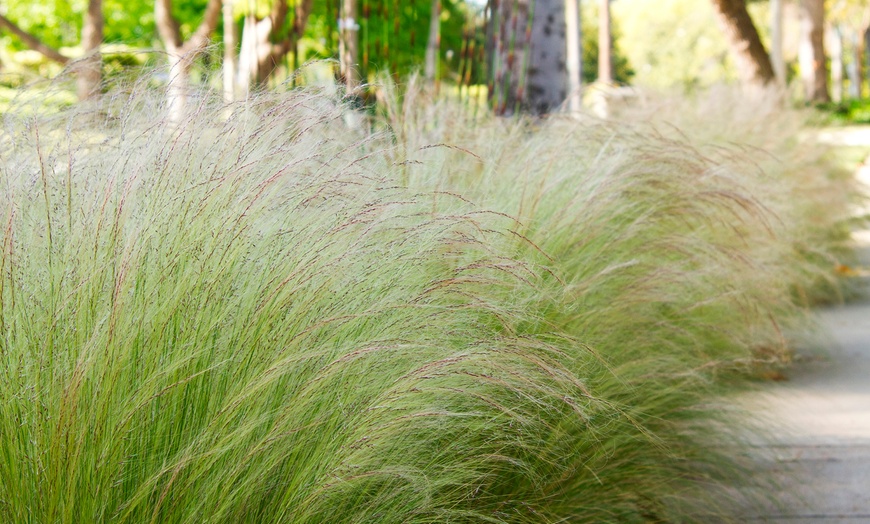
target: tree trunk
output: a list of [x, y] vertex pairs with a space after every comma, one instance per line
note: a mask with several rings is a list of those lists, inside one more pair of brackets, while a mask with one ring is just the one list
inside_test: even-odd
[[179, 23], [172, 15], [172, 5], [171, 0], [155, 0], [155, 21], [159, 34], [165, 45], [169, 61], [169, 78], [167, 88], [167, 94], [170, 119], [174, 122], [180, 122], [184, 111], [187, 93], [189, 86], [190, 69], [196, 54], [207, 45], [210, 35], [216, 28], [221, 12], [221, 0], [209, 0], [205, 10], [203, 20], [191, 36], [186, 42], [182, 38]]
[[258, 20], [252, 14], [248, 14], [245, 18], [242, 35], [238, 69], [240, 91], [247, 96], [250, 92], [252, 87], [262, 83], [268, 78], [267, 69], [271, 73], [268, 63], [272, 53], [272, 46], [270, 39], [273, 29], [273, 23], [270, 17]]
[[424, 73], [426, 81], [432, 85], [436, 82], [440, 44], [440, 26], [441, 4], [441, 0], [432, 0], [431, 11], [430, 25], [426, 51]]
[[484, 41], [482, 46], [483, 58], [483, 67], [485, 71], [485, 76], [487, 84], [487, 102], [492, 108], [497, 109], [496, 91], [497, 87], [496, 80], [499, 72], [496, 68], [498, 63], [497, 45], [502, 41], [499, 37], [499, 31], [500, 25], [498, 21], [498, 16], [502, 10], [499, 7], [499, 0], [487, 0], [484, 10]]
[[863, 30], [860, 37], [863, 41], [863, 65], [864, 75], [870, 82], [870, 25]]
[[296, 3], [294, 20], [292, 33], [286, 42], [286, 50], [284, 53], [292, 51], [293, 55], [293, 62], [294, 84], [295, 86], [295, 74], [299, 67], [299, 41], [303, 36], [313, 5], [313, 0], [301, 0]]
[[748, 87], [763, 87], [775, 81], [775, 77], [770, 59], [761, 41], [757, 31], [747, 10], [745, 0], [712, 0], [719, 22], [736, 62], [738, 73], [742, 83]]
[[566, 49], [566, 29], [564, 0], [518, 0], [514, 2], [502, 0], [492, 20], [499, 25], [494, 32], [494, 46], [493, 69], [495, 73], [494, 86], [494, 105], [497, 114], [510, 115], [517, 109], [539, 115], [554, 111], [565, 101], [567, 96]]
[[830, 28], [831, 68], [831, 94], [833, 101], [838, 103], [842, 101], [844, 89], [843, 81], [844, 63], [843, 38], [840, 25], [836, 25]]
[[357, 0], [342, 0], [342, 5], [339, 22], [340, 40], [339, 50], [340, 66], [340, 73], [348, 93], [354, 92], [360, 84], [359, 67], [359, 38], [358, 34], [359, 26], [357, 22]]
[[168, 57], [169, 65], [169, 79], [167, 85], [167, 101], [170, 120], [175, 123], [179, 123], [183, 117], [190, 87], [190, 72], [192, 65], [192, 57], [177, 53], [169, 53]]
[[849, 35], [848, 39], [851, 45], [852, 59], [847, 68], [847, 75], [849, 79], [849, 97], [856, 100], [861, 97], [862, 75], [862, 69], [861, 64], [863, 47], [859, 37], [859, 33], [852, 27], [848, 31]]
[[223, 0], [223, 27], [224, 31], [223, 38], [224, 42], [223, 75], [223, 90], [225, 102], [230, 103], [235, 100], [236, 77], [237, 73], [236, 51], [237, 41], [238, 40], [237, 29], [233, 15], [234, 0]]
[[870, 75], [870, 46], [868, 46], [867, 36], [870, 31], [870, 26], [868, 26], [868, 20], [865, 18], [859, 26], [855, 28], [853, 37], [855, 42], [855, 60], [858, 78], [859, 82], [857, 86], [858, 98], [863, 99], [867, 89], [866, 84]]
[[275, 32], [284, 27], [289, 11], [287, 0], [275, 0], [272, 11], [268, 17], [258, 20], [251, 13], [246, 17], [243, 29], [239, 54], [237, 80], [240, 92], [249, 93], [252, 86], [265, 84], [291, 49], [294, 53], [294, 62], [296, 62], [298, 53], [297, 44], [304, 32], [313, 4], [313, 0], [302, 0], [296, 3], [293, 26], [286, 37], [281, 42], [273, 42]]
[[776, 80], [780, 86], [785, 86], [787, 81], [786, 74], [786, 67], [783, 50], [783, 0], [770, 0], [771, 4], [771, 44], [770, 57]]
[[806, 100], [810, 102], [825, 102], [830, 101], [827, 85], [827, 76], [826, 57], [824, 49], [824, 0], [800, 0], [801, 42], [799, 52], [801, 75], [804, 85]]
[[607, 85], [612, 84], [614, 79], [613, 72], [612, 47], [611, 23], [610, 0], [599, 0], [599, 23], [598, 46], [598, 82]]
[[582, 106], [582, 30], [580, 8], [580, 0], [565, 0], [566, 42], [566, 66], [568, 85], [568, 107], [571, 112], [579, 112]]
[[101, 90], [102, 78], [102, 60], [99, 48], [102, 42], [104, 21], [102, 13], [102, 0], [90, 0], [84, 17], [81, 40], [81, 44], [84, 50], [85, 57], [76, 63], [77, 79], [77, 95], [80, 101], [98, 96]]

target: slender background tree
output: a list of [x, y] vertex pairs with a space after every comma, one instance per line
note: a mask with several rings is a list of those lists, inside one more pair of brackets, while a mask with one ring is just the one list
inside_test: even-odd
[[599, 0], [598, 63], [598, 81], [603, 84], [608, 85], [614, 82], [612, 51], [612, 29], [611, 19], [610, 0]]
[[180, 22], [173, 16], [171, 0], [155, 0], [155, 22], [160, 36], [166, 49], [169, 65], [169, 76], [167, 94], [169, 101], [170, 115], [177, 120], [181, 118], [184, 109], [189, 83], [190, 70], [197, 54], [204, 49], [218, 24], [221, 12], [221, 0], [209, 0], [202, 21], [193, 33], [187, 40], [183, 40]]
[[745, 0], [712, 0], [718, 20], [735, 59], [739, 76], [743, 84], [749, 87], [763, 87], [775, 81], [775, 77], [770, 58], [760, 38], [756, 28], [747, 10]]
[[100, 52], [100, 46], [103, 40], [103, 33], [104, 19], [102, 9], [102, 0], [90, 0], [85, 15], [81, 35], [81, 44], [84, 50], [85, 56], [76, 63], [77, 77], [77, 95], [80, 100], [85, 100], [97, 96], [100, 92], [102, 81], [102, 58]]
[[580, 0], [565, 0], [566, 38], [566, 68], [568, 79], [568, 92], [569, 108], [573, 113], [582, 109], [582, 76], [583, 72], [582, 61], [582, 30], [580, 4]]
[[799, 54], [800, 68], [806, 99], [812, 102], [825, 102], [830, 101], [830, 97], [827, 84], [828, 78], [827, 59], [824, 46], [824, 0], [799, 0], [801, 32], [801, 40]]
[[[85, 54], [83, 58], [72, 63], [73, 69], [77, 78], [77, 95], [80, 100], [86, 100], [99, 94], [102, 81], [102, 64], [99, 49], [103, 39], [103, 27], [102, 0], [89, 0], [83, 18], [80, 42]], [[37, 37], [24, 30], [5, 16], [0, 13], [0, 28], [7, 30], [18, 37], [26, 46], [40, 53], [47, 58], [61, 65], [71, 64], [70, 58], [62, 54], [55, 48], [45, 43]]]

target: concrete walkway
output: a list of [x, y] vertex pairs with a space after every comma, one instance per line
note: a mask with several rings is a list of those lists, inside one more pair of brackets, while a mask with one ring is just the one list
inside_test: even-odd
[[870, 299], [819, 312], [820, 323], [830, 336], [831, 344], [826, 355], [803, 356], [789, 373], [789, 381], [771, 384], [751, 402], [751, 410], [774, 424], [774, 429], [765, 437], [759, 455], [757, 475], [775, 481], [773, 489], [777, 502], [748, 517], [746, 521], [801, 524], [870, 523]]
[[[755, 470], [760, 480], [774, 481], [766, 490], [777, 500], [746, 515], [744, 521], [783, 524], [847, 524], [870, 523], [870, 270], [870, 231], [859, 231], [854, 238], [861, 262], [856, 271], [863, 298], [845, 305], [817, 311], [817, 316], [825, 339], [830, 341], [822, 351], [798, 354], [794, 367], [787, 372], [789, 380], [768, 384], [759, 392], [752, 394], [747, 403], [750, 409], [766, 427], [767, 435], [759, 437]], [[865, 166], [858, 174], [859, 179], [866, 178], [870, 187], [870, 167]], [[862, 145], [870, 142], [870, 127], [860, 136]]]

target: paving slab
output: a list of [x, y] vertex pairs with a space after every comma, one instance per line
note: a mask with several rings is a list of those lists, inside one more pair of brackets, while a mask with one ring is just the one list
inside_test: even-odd
[[[803, 524], [870, 523], [870, 299], [865, 291], [863, 300], [818, 311], [817, 318], [827, 342], [824, 351], [800, 355], [797, 363], [788, 373], [789, 380], [768, 385], [761, 391], [752, 394], [747, 405], [767, 425], [765, 435], [749, 438], [757, 444], [754, 455], [757, 477], [771, 483], [767, 487], [770, 502], [745, 514], [743, 521], [782, 524]], [[855, 236], [863, 270], [870, 265], [870, 244], [864, 244], [867, 232]]]
[[870, 126], [862, 125], [852, 125], [848, 126], [829, 127], [813, 133], [818, 142], [835, 146], [870, 146]]

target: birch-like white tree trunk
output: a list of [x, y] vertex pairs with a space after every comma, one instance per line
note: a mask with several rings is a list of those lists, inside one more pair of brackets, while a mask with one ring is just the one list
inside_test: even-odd
[[799, 50], [799, 58], [801, 77], [803, 81], [806, 100], [812, 102], [826, 102], [830, 100], [827, 84], [827, 68], [824, 44], [824, 0], [800, 0], [799, 6], [800, 10], [801, 40]]
[[[275, 42], [275, 34], [284, 28], [289, 12], [288, 0], [273, 0], [272, 10], [268, 16], [258, 20], [252, 12], [247, 16], [244, 23], [239, 54], [237, 80], [237, 87], [240, 92], [249, 93], [253, 86], [265, 84], [290, 50], [298, 54], [297, 43], [303, 34], [313, 6], [313, 0], [300, 0], [296, 2], [293, 25], [282, 40]], [[295, 55], [293, 60], [298, 61]]]
[[274, 28], [272, 17], [267, 17], [258, 21], [253, 14], [248, 14], [245, 18], [243, 27], [238, 66], [238, 84], [240, 92], [248, 96], [252, 88], [265, 80], [267, 76], [265, 72], [268, 60], [272, 53], [272, 48], [270, 37]]
[[835, 25], [829, 28], [829, 33], [831, 69], [831, 97], [834, 102], [841, 102], [843, 98], [844, 86], [844, 56], [843, 37], [840, 25]]
[[155, 0], [155, 20], [159, 34], [167, 51], [169, 66], [169, 76], [167, 90], [169, 116], [172, 121], [177, 123], [181, 121], [185, 109], [187, 94], [190, 87], [190, 71], [195, 57], [207, 44], [211, 34], [216, 28], [221, 12], [221, 0], [209, 0], [205, 10], [203, 20], [188, 40], [184, 41], [182, 37], [179, 23], [172, 15], [172, 0]]
[[780, 86], [785, 86], [787, 81], [786, 74], [786, 66], [784, 58], [783, 45], [783, 0], [770, 0], [771, 10], [771, 42], [770, 57], [776, 80]]
[[568, 85], [568, 107], [571, 112], [577, 112], [581, 110], [582, 104], [582, 31], [580, 5], [580, 0], [565, 0], [566, 46], [566, 66]]

